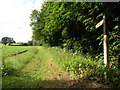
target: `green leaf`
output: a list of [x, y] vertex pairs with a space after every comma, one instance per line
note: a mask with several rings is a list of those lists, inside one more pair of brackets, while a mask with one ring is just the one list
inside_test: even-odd
[[118, 29], [120, 27], [117, 25], [112, 29]]

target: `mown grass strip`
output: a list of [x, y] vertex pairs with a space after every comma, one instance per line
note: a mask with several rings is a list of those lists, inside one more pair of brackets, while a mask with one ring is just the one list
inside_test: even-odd
[[[46, 51], [48, 50], [43, 47], [37, 47], [38, 49], [38, 51], [33, 59], [31, 59], [29, 63], [25, 64], [25, 66], [21, 67], [23, 68], [17, 69], [18, 71], [18, 74], [17, 71], [16, 71], [12, 74], [7, 75], [3, 77], [3, 88], [36, 88], [45, 87], [43, 88], [48, 87], [53, 87], [54, 85], [54, 81], [50, 80], [50, 78], [52, 78], [52, 72], [50, 70], [52, 69], [48, 70], [49, 67], [48, 66], [49, 62], [47, 61], [52, 58], [50, 52]], [[16, 59], [15, 62], [16, 60], [15, 64], [16, 63], [19, 65], [20, 62], [17, 63]], [[11, 67], [12, 67], [12, 65], [8, 66]], [[48, 73], [49, 70], [51, 73]], [[23, 58], [23, 56], [20, 57]], [[13, 62], [12, 64], [14, 64]]]

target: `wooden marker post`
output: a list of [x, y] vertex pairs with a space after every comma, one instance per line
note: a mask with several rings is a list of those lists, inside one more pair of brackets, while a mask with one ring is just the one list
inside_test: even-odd
[[104, 55], [104, 63], [108, 68], [109, 64], [109, 52], [108, 39], [108, 32], [106, 28], [106, 18], [104, 14], [103, 16], [103, 31], [104, 37], [103, 41]]
[[[103, 44], [104, 58], [104, 63], [106, 67], [109, 67], [109, 47], [108, 43], [109, 45], [108, 40], [108, 31], [106, 27], [106, 18], [104, 14], [103, 16], [103, 20], [101, 20], [97, 25], [96, 23], [96, 28], [100, 27], [103, 23], [103, 33], [104, 35], [103, 40]], [[107, 72], [104, 72], [105, 78], [106, 81], [108, 77]]]
[[[106, 67], [109, 67], [109, 47], [108, 43], [109, 45], [108, 40], [108, 31], [106, 27], [106, 18], [104, 14], [103, 17], [103, 31], [104, 37], [103, 38], [103, 42], [104, 56], [104, 63]], [[105, 70], [104, 74], [105, 82], [107, 82], [108, 76], [108, 74]]]

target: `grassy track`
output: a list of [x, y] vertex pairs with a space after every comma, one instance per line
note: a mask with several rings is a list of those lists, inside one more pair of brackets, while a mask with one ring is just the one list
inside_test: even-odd
[[[24, 66], [24, 67], [20, 69], [15, 73], [14, 71], [14, 74], [6, 76], [3, 76], [3, 88], [42, 88], [40, 87], [45, 88], [49, 87], [48, 88], [62, 87], [66, 84], [62, 82], [65, 82], [64, 79], [68, 80], [67, 79], [68, 75], [62, 72], [64, 71], [62, 71], [58, 68], [57, 64], [55, 64], [51, 55], [49, 51], [48, 51], [43, 47], [38, 47], [38, 51], [36, 55], [35, 54], [35, 58], [31, 59], [29, 63]], [[64, 76], [60, 76], [61, 73]], [[60, 80], [61, 79], [63, 80]]]
[[[44, 47], [40, 46], [42, 47], [35, 47], [30, 49], [29, 51], [16, 56], [14, 58], [12, 57], [7, 58], [6, 62], [3, 63], [6, 65], [6, 69], [4, 71], [7, 73], [4, 73], [3, 78], [3, 88], [68, 88], [73, 87], [82, 88], [86, 88], [104, 87], [108, 87], [103, 85], [93, 82], [86, 80], [80, 79], [82, 80], [77, 80], [77, 76], [76, 78], [73, 74], [68, 74], [64, 71], [62, 67], [64, 66], [63, 64], [64, 62], [68, 62], [71, 56], [69, 55], [71, 54], [66, 54], [66, 53], [61, 51], [56, 48], [48, 48]], [[83, 59], [82, 57], [81, 59]], [[62, 60], [63, 59], [65, 60]]]

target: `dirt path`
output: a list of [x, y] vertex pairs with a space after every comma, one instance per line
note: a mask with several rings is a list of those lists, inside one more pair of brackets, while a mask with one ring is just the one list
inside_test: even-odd
[[55, 87], [60, 88], [64, 88], [62, 87], [66, 88], [64, 87], [70, 87], [72, 85], [74, 81], [73, 81], [71, 76], [66, 73], [58, 68], [58, 66], [54, 61], [53, 59], [49, 59], [48, 64], [48, 69], [46, 73], [48, 79], [51, 80], [55, 81], [54, 85], [52, 86], [56, 86], [53, 88], [57, 88]]
[[35, 87], [40, 88], [67, 88], [73, 85], [75, 81], [73, 80], [72, 76], [69, 75], [60, 69], [51, 56], [47, 59], [44, 61], [45, 60], [41, 60], [41, 53], [39, 49], [38, 47], [38, 51], [39, 50], [34, 59], [29, 62], [21, 71], [23, 74], [24, 72], [24, 74], [27, 78], [29, 74], [29, 77], [33, 78], [33, 81], [37, 81], [36, 80], [39, 82], [35, 82], [37, 86]]
[[[49, 59], [48, 69], [46, 73], [46, 74], [48, 78], [48, 80], [52, 80], [55, 81], [54, 85], [51, 87], [56, 88], [109, 88], [109, 86], [101, 84], [96, 83], [98, 82], [88, 80], [84, 78], [79, 79], [79, 80], [74, 78], [73, 75], [69, 75], [63, 71], [60, 70], [58, 66], [54, 61], [53, 59]], [[50, 77], [51, 75], [52, 77], [53, 78]]]

